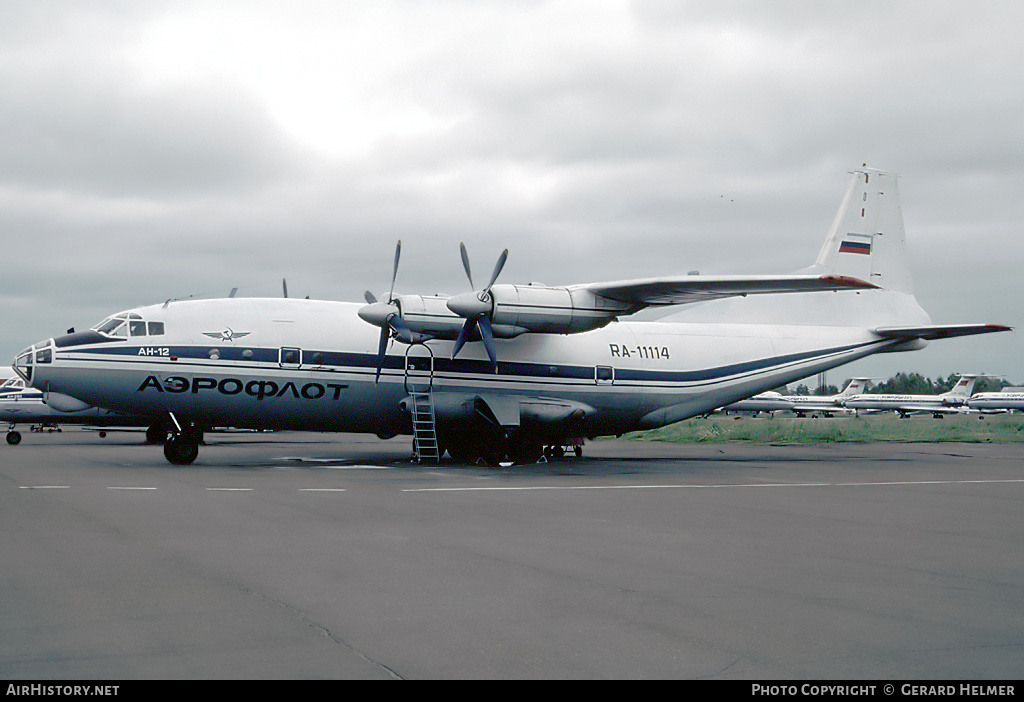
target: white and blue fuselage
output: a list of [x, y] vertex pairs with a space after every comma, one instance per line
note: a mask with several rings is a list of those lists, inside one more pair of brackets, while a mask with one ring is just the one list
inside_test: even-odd
[[620, 322], [580, 335], [528, 335], [498, 342], [499, 360], [496, 373], [479, 344], [473, 344], [455, 360], [450, 359], [452, 342], [440, 340], [416, 345], [392, 344], [376, 383], [377, 332], [355, 316], [360, 305], [325, 301], [245, 298], [175, 302], [134, 309], [119, 315], [126, 330], [134, 322], [135, 333], [106, 324], [107, 330], [70, 334], [35, 345], [15, 360], [18, 371], [32, 374], [32, 385], [115, 410], [159, 417], [175, 412], [195, 423], [261, 428], [385, 433], [408, 433], [409, 419], [399, 406], [413, 384], [429, 383], [435, 395], [508, 397], [561, 400], [587, 407], [582, 433], [594, 436], [664, 425], [879, 351], [896, 343], [863, 329], [836, 327], [778, 327], [771, 325]]

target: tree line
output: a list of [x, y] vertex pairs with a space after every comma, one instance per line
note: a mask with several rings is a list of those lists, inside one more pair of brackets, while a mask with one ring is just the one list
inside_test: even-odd
[[[925, 377], [918, 373], [909, 373], [901, 372], [885, 381], [875, 383], [869, 381], [867, 392], [882, 394], [940, 394], [950, 391], [960, 378], [960, 373], [951, 373], [948, 377], [933, 379]], [[837, 394], [848, 385], [851, 379], [846, 379], [840, 387], [829, 385], [811, 388], [802, 383], [796, 386], [794, 390], [789, 391], [784, 387], [777, 390], [784, 394], [807, 395], [832, 395]], [[1011, 382], [998, 378], [982, 377], [977, 379], [974, 388], [973, 393], [999, 391], [1005, 387], [1014, 386]]]

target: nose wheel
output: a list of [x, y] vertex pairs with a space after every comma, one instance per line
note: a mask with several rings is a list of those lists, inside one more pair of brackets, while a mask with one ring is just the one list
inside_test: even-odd
[[194, 425], [188, 425], [182, 426], [172, 414], [171, 417], [174, 428], [164, 444], [163, 451], [168, 462], [174, 465], [191, 465], [198, 456], [199, 445], [202, 441], [203, 431]]
[[164, 454], [166, 459], [173, 465], [189, 465], [194, 462], [198, 455], [198, 441], [182, 435], [170, 437], [164, 444]]

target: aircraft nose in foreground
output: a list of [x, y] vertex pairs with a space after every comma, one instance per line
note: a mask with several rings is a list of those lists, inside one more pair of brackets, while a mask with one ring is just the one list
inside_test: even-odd
[[32, 385], [36, 365], [50, 364], [53, 359], [53, 338], [33, 345], [25, 349], [16, 356], [12, 365], [15, 371], [28, 385]]

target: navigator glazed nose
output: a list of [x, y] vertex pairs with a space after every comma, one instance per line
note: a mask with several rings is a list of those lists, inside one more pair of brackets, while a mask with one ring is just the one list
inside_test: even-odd
[[28, 385], [32, 385], [36, 374], [36, 366], [53, 363], [53, 338], [28, 347], [16, 356], [12, 366], [15, 371]]

